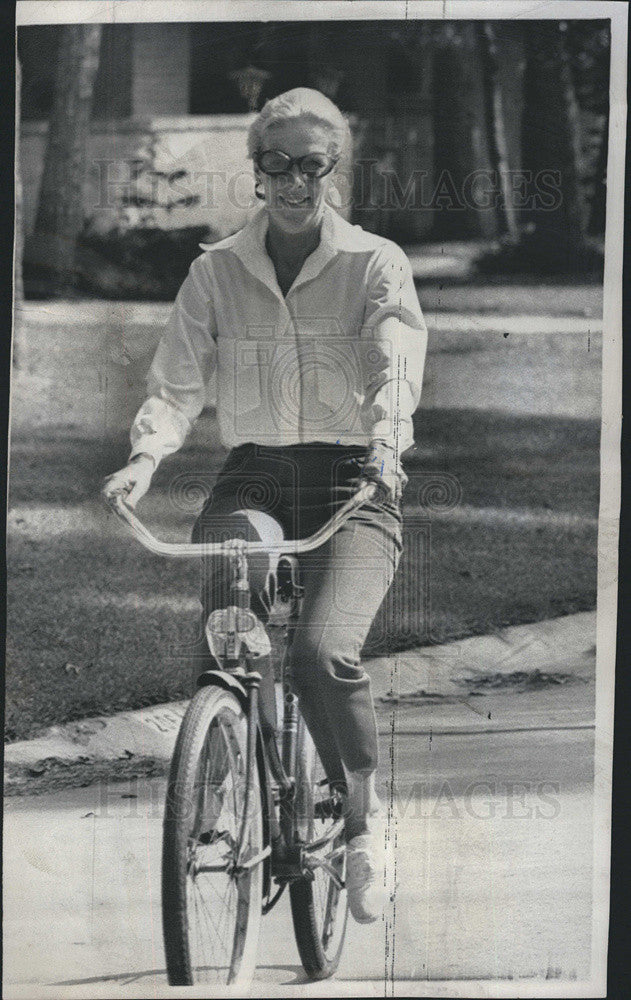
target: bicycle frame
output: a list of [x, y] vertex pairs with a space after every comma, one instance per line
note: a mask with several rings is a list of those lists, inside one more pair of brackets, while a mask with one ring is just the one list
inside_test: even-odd
[[[155, 554], [171, 558], [200, 558], [221, 554], [232, 559], [234, 570], [232, 589], [233, 603], [226, 608], [215, 611], [209, 616], [206, 633], [211, 651], [218, 661], [238, 663], [245, 658], [246, 669], [223, 667], [201, 673], [197, 686], [215, 685], [230, 689], [241, 701], [248, 720], [245, 803], [238, 843], [246, 843], [251, 813], [252, 769], [258, 765], [262, 785], [267, 801], [267, 842], [261, 854], [246, 860], [239, 856], [234, 867], [235, 875], [246, 871], [270, 856], [273, 863], [272, 873], [281, 888], [263, 912], [270, 910], [288, 882], [319, 866], [324, 867], [341, 888], [343, 884], [329, 860], [343, 849], [334, 850], [329, 859], [315, 858], [315, 853], [339, 836], [345, 822], [340, 816], [324, 837], [309, 844], [293, 843], [291, 832], [278, 817], [270, 776], [274, 778], [278, 791], [280, 808], [293, 795], [296, 760], [298, 717], [297, 698], [285, 684], [282, 761], [276, 745], [271, 756], [259, 731], [258, 696], [261, 676], [256, 669], [257, 658], [270, 652], [269, 638], [262, 624], [250, 609], [247, 554], [253, 552], [271, 552], [292, 557], [316, 549], [327, 541], [363, 503], [373, 498], [379, 489], [376, 484], [365, 481], [357, 493], [323, 526], [307, 539], [272, 543], [231, 539], [217, 543], [166, 543], [154, 537], [119, 494], [107, 499], [107, 505], [126, 525], [142, 545]], [[291, 595], [290, 638], [297, 618], [300, 600], [295, 593]], [[265, 880], [269, 888], [270, 874]]]

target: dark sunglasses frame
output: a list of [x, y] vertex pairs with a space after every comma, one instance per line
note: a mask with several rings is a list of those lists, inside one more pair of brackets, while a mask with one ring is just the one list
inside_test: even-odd
[[[311, 153], [301, 157], [291, 158], [287, 154], [280, 150], [266, 150], [261, 153], [257, 153], [254, 158], [255, 164], [261, 171], [269, 176], [281, 176], [285, 174], [290, 174], [294, 164], [297, 164], [301, 172], [304, 176], [316, 178], [318, 179], [327, 175], [331, 172], [338, 161], [340, 157], [330, 157], [326, 154], [315, 154]], [[320, 173], [311, 173], [304, 171], [302, 164], [315, 155], [326, 157], [329, 162], [328, 166]], [[286, 161], [286, 165], [283, 170], [273, 171], [266, 170], [260, 160], [268, 153], [274, 153], [275, 155], [283, 157]]]

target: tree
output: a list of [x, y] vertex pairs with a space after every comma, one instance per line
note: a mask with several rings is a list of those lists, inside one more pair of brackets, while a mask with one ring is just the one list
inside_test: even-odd
[[576, 19], [567, 23], [567, 45], [576, 92], [583, 116], [583, 165], [582, 176], [589, 205], [588, 232], [593, 235], [605, 234], [606, 185], [609, 121], [610, 46], [610, 25], [608, 21], [583, 21]]
[[608, 151], [609, 123], [609, 111], [605, 114], [600, 139], [594, 179], [594, 191], [590, 208], [588, 230], [590, 234], [604, 234], [606, 222], [606, 182]]
[[48, 140], [33, 236], [27, 242], [27, 256], [30, 263], [54, 285], [56, 292], [68, 292], [73, 286], [76, 240], [84, 222], [83, 194], [86, 175], [87, 145], [94, 84], [98, 68], [102, 29], [100, 25], [64, 25], [58, 56], [52, 112], [49, 123]]
[[435, 233], [441, 237], [494, 237], [497, 233], [497, 214], [492, 202], [488, 205], [473, 190], [472, 182], [475, 177], [492, 176], [492, 165], [486, 113], [482, 58], [475, 24], [468, 22], [445, 22], [434, 25], [435, 48], [433, 62], [434, 87], [435, 157]]
[[477, 24], [483, 61], [485, 93], [485, 105], [491, 157], [501, 188], [503, 221], [509, 239], [515, 244], [519, 238], [519, 231], [516, 213], [510, 186], [509, 172], [510, 166], [505, 124], [505, 113], [503, 93], [499, 76], [498, 49], [495, 28], [492, 22], [486, 21]]
[[[526, 64], [524, 90], [525, 105], [522, 126], [523, 164], [530, 178], [529, 196], [523, 219], [529, 230], [526, 239], [528, 251], [534, 262], [557, 271], [571, 271], [582, 266], [589, 255], [589, 249], [586, 243], [587, 213], [581, 185], [581, 147], [579, 109], [566, 44], [564, 23], [552, 20], [532, 23], [526, 32], [525, 39]], [[542, 184], [548, 189], [542, 198]]]
[[13, 362], [18, 368], [20, 361], [20, 349], [19, 345], [24, 297], [22, 264], [23, 258], [23, 204], [20, 162], [19, 137], [19, 120], [21, 97], [21, 66], [19, 58], [16, 58], [16, 117], [15, 140], [15, 235], [13, 297]]

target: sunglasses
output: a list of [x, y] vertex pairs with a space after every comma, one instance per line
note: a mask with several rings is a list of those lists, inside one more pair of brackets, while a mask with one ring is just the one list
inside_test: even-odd
[[254, 159], [257, 166], [264, 173], [270, 176], [279, 176], [285, 174], [290, 174], [294, 164], [298, 165], [300, 172], [307, 177], [320, 178], [330, 173], [339, 158], [334, 158], [322, 153], [309, 153], [302, 157], [292, 158], [283, 152], [276, 150], [268, 150], [256, 155]]

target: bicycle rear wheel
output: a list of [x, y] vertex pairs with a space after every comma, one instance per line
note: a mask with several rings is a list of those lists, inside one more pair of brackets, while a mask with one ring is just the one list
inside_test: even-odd
[[246, 985], [254, 973], [262, 906], [262, 863], [235, 872], [238, 853], [241, 865], [264, 849], [259, 778], [256, 763], [252, 769], [250, 820], [243, 845], [239, 841], [245, 805], [247, 746], [247, 719], [238, 699], [231, 693], [215, 687], [203, 687], [194, 696], [182, 723], [171, 764], [164, 819], [162, 867], [162, 914], [167, 971], [170, 985], [189, 985], [206, 982]]
[[311, 979], [325, 979], [334, 974], [338, 966], [345, 937], [348, 910], [346, 892], [343, 886], [345, 875], [345, 839], [325, 772], [303, 719], [299, 717], [297, 738], [296, 793], [294, 804], [294, 826], [296, 838], [308, 844], [324, 839], [324, 844], [317, 852], [309, 855], [315, 863], [310, 875], [292, 883], [290, 887], [290, 900], [295, 936], [303, 968]]

